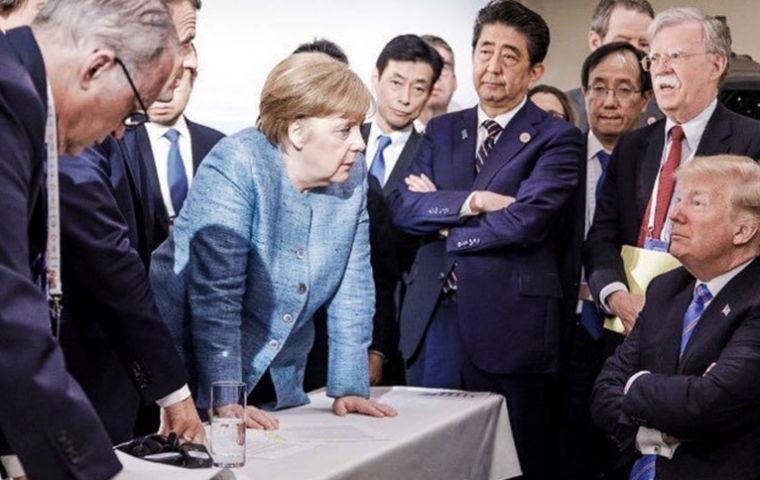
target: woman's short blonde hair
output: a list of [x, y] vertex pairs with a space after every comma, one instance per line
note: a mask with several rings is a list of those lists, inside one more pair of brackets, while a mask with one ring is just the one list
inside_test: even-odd
[[280, 62], [270, 73], [262, 90], [259, 107], [260, 116], [256, 126], [275, 145], [284, 145], [290, 124], [299, 118], [316, 117], [339, 116], [358, 122], [363, 121], [372, 103], [372, 95], [359, 77], [346, 65], [322, 53], [296, 53]]

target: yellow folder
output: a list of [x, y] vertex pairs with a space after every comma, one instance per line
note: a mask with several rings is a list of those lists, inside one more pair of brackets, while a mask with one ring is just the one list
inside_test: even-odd
[[[630, 293], [643, 295], [650, 281], [657, 276], [674, 269], [681, 265], [677, 259], [668, 253], [644, 249], [627, 245], [623, 245], [621, 252], [621, 256], [623, 260]], [[604, 328], [622, 334], [624, 330], [622, 322], [619, 317], [605, 319]]]

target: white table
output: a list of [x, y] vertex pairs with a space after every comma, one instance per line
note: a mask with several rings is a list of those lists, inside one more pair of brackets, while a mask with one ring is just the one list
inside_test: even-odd
[[[332, 400], [319, 391], [310, 394], [311, 404], [275, 413], [280, 422], [280, 431], [273, 433], [249, 430], [247, 437], [248, 458], [244, 467], [232, 470], [239, 480], [376, 480], [386, 479], [413, 480], [501, 480], [516, 477], [521, 473], [509, 424], [506, 403], [502, 396], [494, 394], [425, 389], [409, 387], [380, 387], [372, 389], [372, 397], [391, 405], [400, 413], [397, 417], [380, 419], [357, 415], [338, 417], [331, 413]], [[269, 446], [278, 449], [292, 448], [291, 454], [282, 450], [283, 456], [268, 459], [257, 457], [256, 451]], [[181, 471], [169, 467], [161, 477], [168, 480], [190, 478]], [[330, 432], [331, 428], [341, 430], [332, 432], [336, 438], [326, 439], [321, 437], [321, 432]], [[213, 473], [206, 470], [208, 479]]]

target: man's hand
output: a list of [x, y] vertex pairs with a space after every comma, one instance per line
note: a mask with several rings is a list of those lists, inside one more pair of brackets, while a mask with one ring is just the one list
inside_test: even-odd
[[640, 294], [632, 294], [623, 290], [619, 290], [614, 292], [607, 297], [607, 303], [613, 314], [620, 317], [622, 321], [624, 329], [624, 335], [627, 336], [631, 331], [640, 312], [644, 305], [645, 297]]
[[161, 409], [161, 421], [159, 433], [166, 435], [170, 432], [175, 432], [180, 440], [198, 444], [207, 444], [205, 431], [199, 417], [194, 403], [192, 397], [189, 397], [184, 400], [169, 406]]
[[332, 408], [334, 413], [339, 416], [344, 416], [349, 413], [358, 413], [375, 417], [393, 417], [397, 416], [396, 410], [389, 406], [370, 399], [366, 399], [358, 396], [345, 396], [334, 400]]
[[382, 379], [382, 375], [383, 369], [384, 359], [383, 355], [378, 352], [373, 351], [369, 351], [368, 356], [369, 378], [370, 385], [377, 385]]
[[428, 193], [438, 191], [436, 186], [424, 173], [419, 175], [410, 175], [405, 178], [405, 182], [411, 192], [420, 193]]
[[275, 430], [279, 428], [279, 420], [273, 416], [266, 412], [253, 406], [246, 406], [245, 415], [246, 424], [247, 428], [261, 430]]
[[506, 208], [514, 202], [516, 198], [488, 191], [475, 191], [471, 198], [469, 208], [472, 213], [477, 215], [478, 214], [498, 211]]

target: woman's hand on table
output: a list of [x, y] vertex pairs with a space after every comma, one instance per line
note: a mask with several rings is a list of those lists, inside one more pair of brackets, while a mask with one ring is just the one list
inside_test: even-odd
[[336, 398], [333, 403], [332, 409], [335, 414], [339, 416], [344, 416], [349, 413], [358, 413], [375, 417], [393, 417], [397, 416], [396, 410], [389, 406], [375, 401], [358, 396], [343, 396], [345, 397]]
[[245, 413], [246, 426], [251, 429], [264, 430], [275, 430], [279, 428], [279, 420], [265, 411], [252, 406], [246, 406]]

